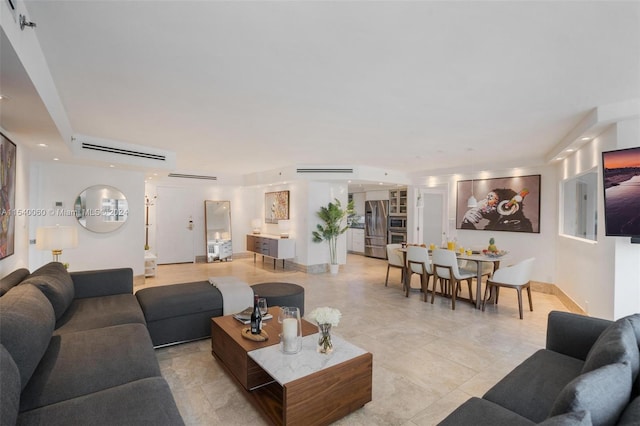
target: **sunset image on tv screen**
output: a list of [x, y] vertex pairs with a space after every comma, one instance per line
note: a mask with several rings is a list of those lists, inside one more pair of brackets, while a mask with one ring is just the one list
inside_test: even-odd
[[640, 236], [640, 147], [620, 150], [603, 152], [603, 172], [605, 196], [605, 214], [606, 236]]

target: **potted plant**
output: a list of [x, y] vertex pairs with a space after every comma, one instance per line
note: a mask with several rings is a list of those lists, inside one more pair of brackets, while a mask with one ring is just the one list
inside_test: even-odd
[[345, 210], [343, 209], [339, 200], [335, 198], [335, 202], [329, 202], [327, 206], [322, 208], [315, 214], [324, 222], [324, 227], [321, 223], [317, 225], [317, 230], [312, 232], [314, 242], [321, 242], [325, 241], [329, 244], [330, 258], [330, 271], [334, 274], [338, 272], [337, 249], [337, 241], [339, 236], [347, 231], [349, 225], [347, 219], [354, 211], [354, 206], [353, 201], [349, 202]]

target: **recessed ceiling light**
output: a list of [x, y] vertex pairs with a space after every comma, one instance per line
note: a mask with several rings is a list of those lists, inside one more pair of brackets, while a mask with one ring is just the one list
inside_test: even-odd
[[572, 148], [570, 148], [565, 151], [567, 152], [573, 152], [576, 150]]
[[563, 157], [558, 157], [554, 159], [557, 161], [563, 160]]
[[44, 143], [40, 143], [36, 145], [39, 147], [48, 147], [48, 145]]
[[115, 165], [111, 164], [108, 166], [111, 168], [115, 168]]
[[55, 157], [54, 156], [53, 161], [59, 161], [59, 158]]
[[581, 141], [588, 141], [592, 139], [589, 137], [583, 137], [582, 136]]
[[4, 100], [7, 101], [11, 99], [7, 96], [3, 95], [0, 94], [0, 100]]

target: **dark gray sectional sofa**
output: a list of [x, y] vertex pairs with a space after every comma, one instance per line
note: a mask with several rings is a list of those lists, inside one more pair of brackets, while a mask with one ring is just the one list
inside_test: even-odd
[[640, 367], [640, 313], [613, 322], [565, 312], [554, 311], [549, 314], [548, 321], [546, 349], [539, 350], [517, 367], [480, 398], [471, 398], [441, 422], [440, 426], [465, 425], [483, 426], [574, 425], [640, 425], [640, 379], [638, 374]]
[[184, 424], [167, 383], [161, 374], [142, 311], [133, 292], [133, 272], [130, 268], [68, 273], [61, 263], [49, 263], [31, 274], [25, 269], [16, 270], [0, 281], [0, 425], [180, 425]]

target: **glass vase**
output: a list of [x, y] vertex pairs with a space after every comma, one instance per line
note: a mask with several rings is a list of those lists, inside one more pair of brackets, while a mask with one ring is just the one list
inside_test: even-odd
[[328, 323], [318, 324], [319, 336], [318, 341], [317, 352], [326, 354], [330, 354], [333, 350], [333, 346], [331, 336], [331, 329], [332, 325]]
[[286, 354], [295, 354], [301, 351], [302, 345], [302, 329], [299, 307], [281, 307], [278, 318], [278, 322], [282, 325], [282, 332], [280, 336], [280, 343], [282, 352]]

